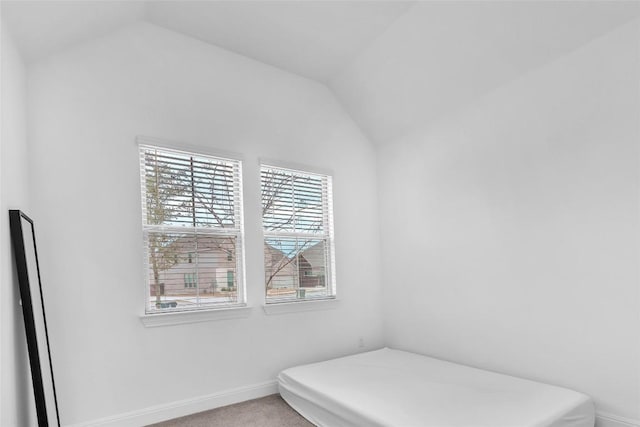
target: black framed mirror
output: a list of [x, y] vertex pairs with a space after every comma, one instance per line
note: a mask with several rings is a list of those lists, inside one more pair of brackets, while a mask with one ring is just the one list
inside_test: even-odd
[[35, 399], [38, 427], [60, 426], [59, 416], [51, 358], [44, 304], [33, 221], [20, 210], [9, 210], [11, 237], [17, 270], [30, 364]]

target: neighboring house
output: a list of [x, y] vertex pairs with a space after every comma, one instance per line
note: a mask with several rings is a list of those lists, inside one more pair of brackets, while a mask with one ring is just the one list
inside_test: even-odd
[[163, 257], [164, 265], [170, 267], [159, 271], [158, 287], [154, 282], [153, 271], [149, 272], [152, 276], [150, 291], [150, 296], [156, 296], [159, 290], [160, 295], [171, 296], [191, 296], [209, 294], [236, 287], [236, 275], [235, 240], [231, 238], [222, 238], [197, 236], [197, 256], [196, 252], [196, 239], [187, 237], [179, 239], [164, 248]]
[[300, 287], [306, 288], [321, 287], [326, 286], [326, 276], [325, 272], [326, 258], [324, 242], [320, 242], [305, 250], [303, 254], [299, 255], [298, 259], [299, 271], [299, 279]]
[[[197, 296], [236, 288], [236, 275], [235, 242], [232, 238], [199, 237], [197, 241], [197, 257], [195, 252], [196, 243], [193, 238], [181, 238], [163, 247], [163, 263], [170, 266], [158, 272], [158, 285], [155, 284], [152, 268], [150, 272], [151, 276], [150, 296], [158, 296], [157, 292], [164, 296]], [[297, 260], [292, 260], [282, 251], [265, 243], [265, 271], [266, 281], [270, 278], [269, 289], [295, 289], [298, 283], [301, 288], [325, 287], [325, 256], [322, 242], [310, 247], [297, 255]]]
[[296, 259], [292, 259], [281, 250], [265, 243], [265, 278], [267, 282], [273, 274], [268, 287], [275, 289], [286, 288], [296, 288], [296, 282], [302, 287], [314, 287], [325, 286], [325, 258], [324, 243], [320, 242], [306, 249], [297, 255]]
[[289, 262], [290, 260], [284, 252], [266, 243], [264, 246], [265, 268], [265, 282], [267, 285], [268, 289], [275, 289], [296, 288], [295, 284], [296, 266], [294, 261]]

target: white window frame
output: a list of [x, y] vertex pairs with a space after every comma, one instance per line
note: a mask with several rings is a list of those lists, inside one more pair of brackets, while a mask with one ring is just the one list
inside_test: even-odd
[[[151, 138], [138, 137], [138, 153], [140, 160], [140, 177], [142, 216], [143, 247], [144, 301], [144, 314], [141, 318], [145, 326], [159, 326], [248, 316], [246, 299], [244, 225], [242, 171], [242, 159], [222, 156], [194, 148], [184, 149], [174, 148], [163, 141]], [[234, 164], [234, 221], [237, 227], [226, 229], [211, 227], [190, 227], [147, 224], [147, 203], [145, 169], [145, 165], [142, 158], [144, 150], [155, 150], [165, 153], [173, 153], [183, 156], [205, 158]], [[158, 308], [153, 307], [150, 300], [151, 278], [149, 272], [148, 234], [154, 232], [194, 233], [199, 235], [220, 236], [235, 236], [236, 240], [236, 301], [211, 304], [201, 303], [194, 307]], [[234, 315], [230, 309], [243, 309]], [[199, 313], [196, 317], [192, 317], [195, 313]], [[190, 318], [184, 318], [188, 313]], [[204, 313], [209, 311], [212, 315]]]
[[[281, 310], [274, 311], [276, 306], [294, 305], [308, 308], [302, 311], [313, 310], [312, 305], [308, 303], [324, 301], [323, 305], [330, 300], [337, 300], [337, 289], [335, 273], [335, 251], [333, 205], [333, 178], [331, 172], [318, 172], [304, 166], [292, 166], [284, 165], [280, 162], [269, 160], [260, 160], [261, 198], [262, 198], [262, 172], [264, 168], [279, 170], [289, 173], [305, 176], [320, 178], [326, 187], [323, 192], [327, 199], [322, 201], [323, 211], [323, 233], [317, 234], [298, 232], [279, 232], [266, 230], [263, 222], [263, 243], [268, 238], [296, 238], [325, 240], [325, 274], [327, 291], [325, 296], [299, 298], [299, 294], [295, 299], [290, 297], [284, 298], [267, 298], [267, 290], [265, 282], [265, 313], [270, 314], [279, 314]], [[284, 312], [290, 311], [288, 307]]]

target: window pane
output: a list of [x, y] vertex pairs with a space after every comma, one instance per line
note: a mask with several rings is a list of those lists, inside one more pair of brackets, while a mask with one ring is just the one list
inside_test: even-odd
[[149, 270], [149, 306], [156, 309], [191, 309], [199, 306], [234, 303], [238, 301], [236, 236], [216, 236], [185, 233], [166, 233], [149, 231], [147, 239], [147, 246]]
[[265, 230], [270, 231], [300, 232], [321, 234], [325, 232], [324, 225], [324, 205], [326, 198], [326, 185], [323, 177], [298, 174], [291, 171], [263, 167], [261, 173], [262, 204], [263, 212], [263, 225]]
[[326, 280], [326, 270], [327, 248], [325, 240], [290, 238], [266, 238], [265, 243], [265, 276], [267, 300], [282, 299], [302, 299], [326, 296], [330, 295]]
[[234, 179], [238, 174], [237, 166], [229, 162], [185, 154], [148, 149], [143, 151], [145, 193], [146, 197], [146, 223], [152, 225], [180, 225], [198, 227], [214, 227], [233, 228], [235, 225], [237, 190], [238, 185]]

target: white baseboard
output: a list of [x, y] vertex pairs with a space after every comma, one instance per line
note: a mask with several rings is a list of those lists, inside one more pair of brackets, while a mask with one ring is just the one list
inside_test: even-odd
[[277, 393], [277, 383], [275, 380], [242, 387], [212, 394], [150, 407], [100, 419], [70, 425], [66, 427], [138, 427], [220, 407]]
[[627, 418], [605, 412], [597, 411], [596, 414], [596, 420], [595, 427], [640, 427], [640, 421]]
[[[212, 394], [150, 407], [100, 419], [68, 425], [66, 427], [138, 427], [188, 415], [228, 405], [277, 393], [277, 381], [267, 381], [262, 383], [246, 386]], [[627, 418], [597, 410], [595, 427], [640, 427], [640, 421]]]

